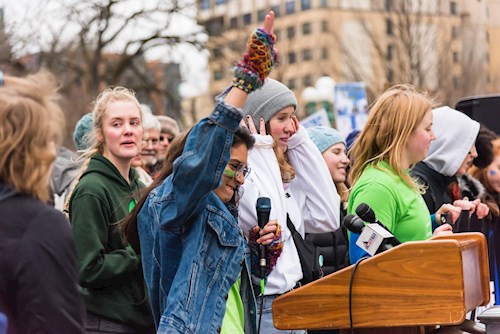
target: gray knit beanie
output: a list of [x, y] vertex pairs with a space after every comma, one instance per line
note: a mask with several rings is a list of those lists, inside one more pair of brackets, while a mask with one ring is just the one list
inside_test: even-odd
[[257, 130], [259, 129], [259, 119], [262, 117], [267, 124], [270, 118], [283, 109], [289, 106], [293, 106], [297, 110], [298, 105], [297, 100], [294, 94], [290, 89], [280, 82], [270, 78], [268, 78], [262, 87], [249, 95], [243, 108], [243, 115], [251, 115]]

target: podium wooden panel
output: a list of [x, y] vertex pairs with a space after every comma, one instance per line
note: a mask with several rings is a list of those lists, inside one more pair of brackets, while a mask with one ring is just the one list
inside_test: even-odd
[[[486, 239], [481, 233], [460, 233], [419, 242], [408, 242], [365, 260], [360, 263], [355, 273], [352, 291], [352, 308], [353, 328], [377, 328], [461, 324], [465, 319], [466, 313], [478, 306], [488, 304], [490, 294]], [[278, 329], [350, 329], [349, 312], [349, 286], [354, 265], [353, 265], [279, 297], [273, 303], [273, 322]]]

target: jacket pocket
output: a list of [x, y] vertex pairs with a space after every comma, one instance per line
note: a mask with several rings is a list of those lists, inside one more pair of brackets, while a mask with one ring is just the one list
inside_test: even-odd
[[217, 213], [209, 212], [203, 243], [201, 247], [201, 259], [206, 269], [214, 273], [223, 270], [227, 270], [227, 268], [221, 268], [229, 266], [232, 262], [228, 259], [234, 257], [238, 253], [242, 253], [240, 257], [243, 257], [243, 248], [239, 246], [243, 244], [243, 236], [240, 235], [239, 228], [229, 221], [226, 216]]
[[186, 308], [187, 310], [191, 309], [191, 304], [193, 300], [193, 299], [198, 292], [197, 290], [198, 270], [198, 266], [196, 262], [194, 262], [192, 266], [192, 269], [189, 281], [188, 291], [186, 303]]
[[241, 236], [239, 232], [239, 227], [235, 226], [231, 220], [229, 216], [222, 212], [218, 213], [210, 210], [208, 217], [208, 223], [211, 228], [215, 233], [220, 244], [221, 245], [227, 247], [236, 247], [239, 245]]

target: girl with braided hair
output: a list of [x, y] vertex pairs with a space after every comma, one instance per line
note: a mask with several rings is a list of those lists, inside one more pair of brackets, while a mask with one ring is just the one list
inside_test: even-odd
[[[252, 137], [239, 127], [242, 116], [241, 110], [248, 95], [260, 88], [277, 60], [273, 47], [275, 38], [272, 34], [274, 13], [270, 12], [266, 17], [263, 28], [255, 31], [248, 41], [246, 53], [234, 70], [235, 78], [231, 86], [218, 98], [213, 113], [194, 126], [186, 136], [179, 136], [174, 140], [167, 156], [163, 171], [148, 189], [133, 211], [121, 225], [122, 234], [141, 255], [144, 273], [151, 298], [154, 317], [158, 333], [254, 333], [256, 329], [254, 296], [249, 273], [248, 245], [237, 223], [237, 203], [238, 191], [250, 171], [247, 165], [247, 154], [253, 143]], [[267, 224], [260, 242], [267, 244], [274, 235], [275, 225]]]

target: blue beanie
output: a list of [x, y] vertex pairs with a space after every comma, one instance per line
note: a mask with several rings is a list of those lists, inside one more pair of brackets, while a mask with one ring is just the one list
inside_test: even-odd
[[316, 127], [307, 128], [307, 130], [309, 137], [322, 153], [330, 147], [335, 144], [340, 143], [346, 144], [346, 143], [339, 131], [333, 128], [326, 127], [320, 126], [314, 126]]
[[346, 139], [347, 148], [348, 152], [352, 146], [353, 145], [355, 140], [358, 136], [360, 134], [360, 130], [354, 130], [350, 133], [349, 133]]
[[88, 135], [93, 128], [93, 113], [88, 113], [83, 116], [80, 119], [76, 124], [73, 135], [75, 146], [78, 150], [84, 150], [88, 148]]

